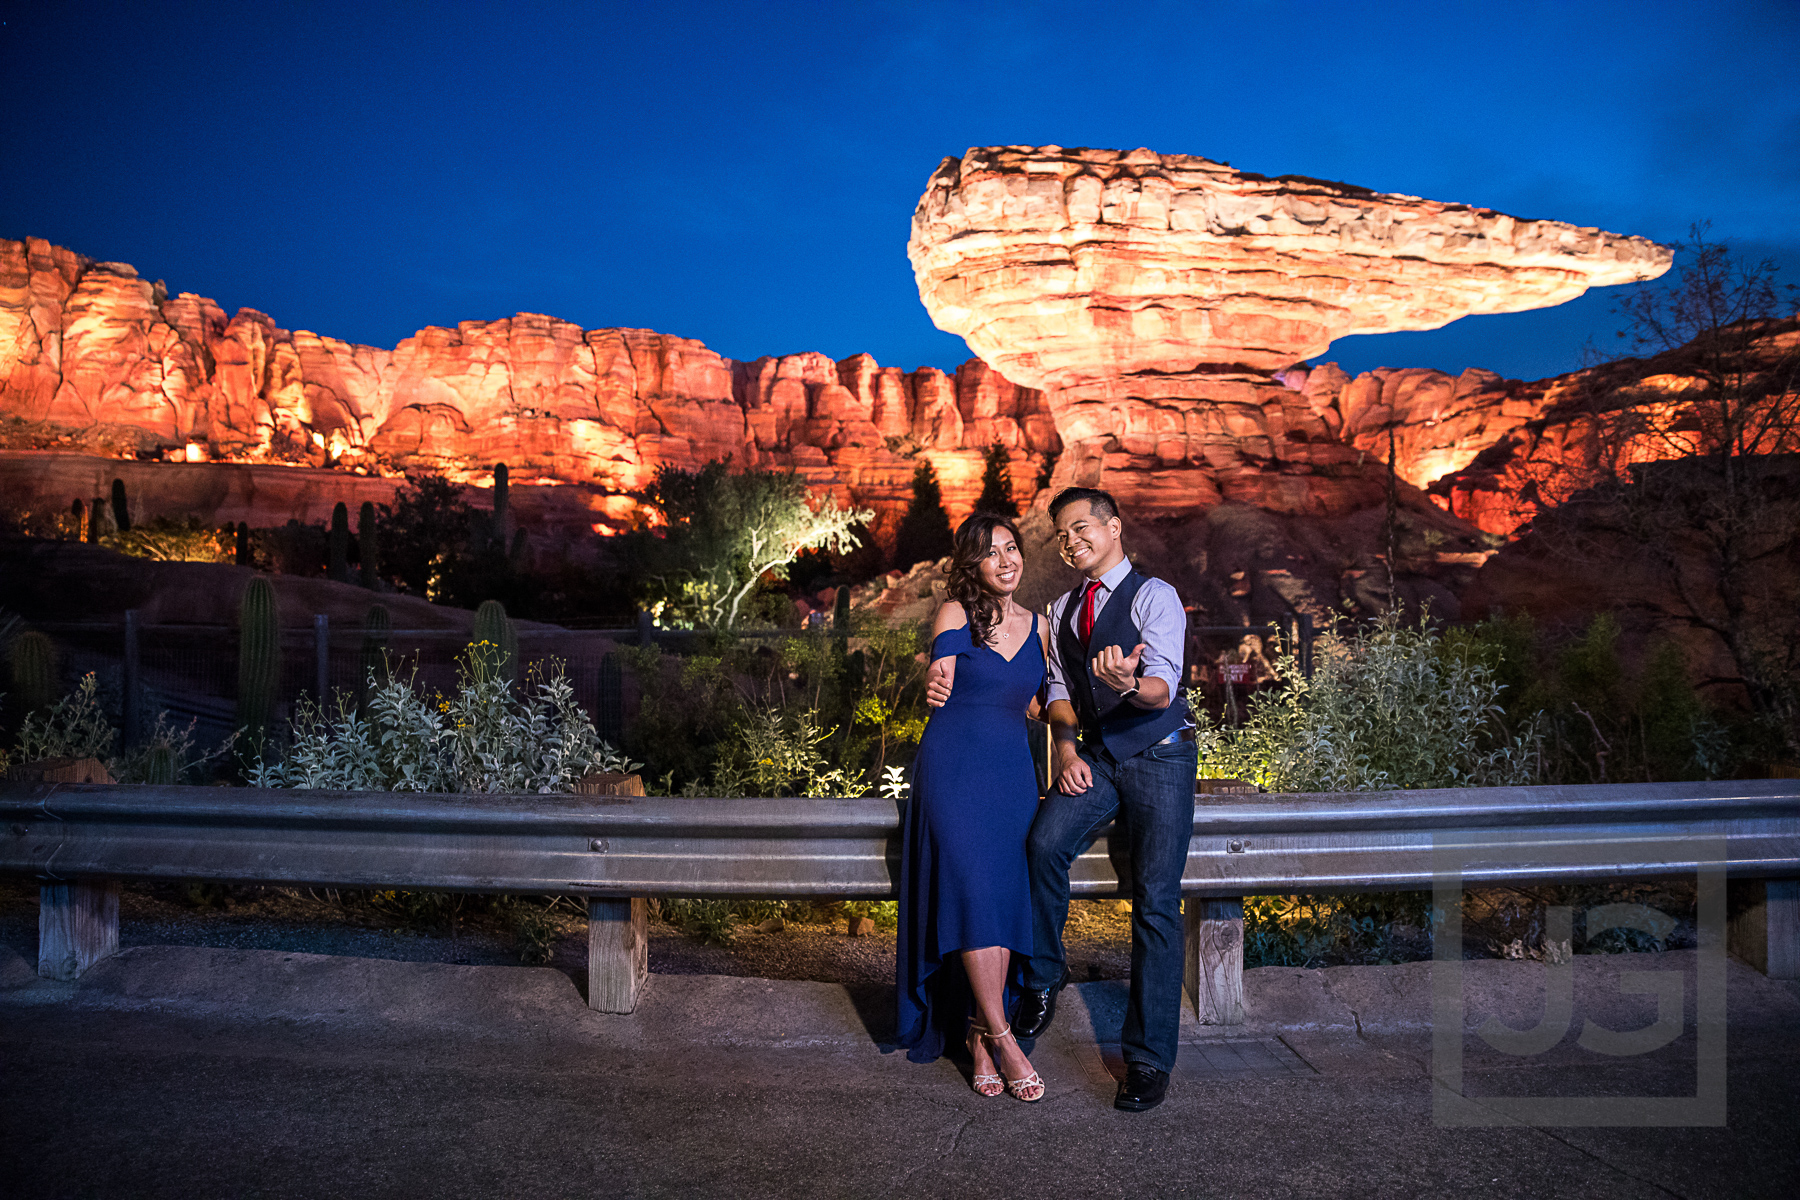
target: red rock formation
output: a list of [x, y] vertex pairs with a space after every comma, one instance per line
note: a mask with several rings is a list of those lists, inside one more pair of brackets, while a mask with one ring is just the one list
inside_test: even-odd
[[935, 463], [953, 516], [967, 510], [979, 492], [984, 450], [996, 440], [1010, 450], [1015, 494], [1028, 496], [1060, 441], [1042, 393], [1012, 384], [977, 359], [950, 376], [929, 367], [906, 373], [859, 354], [839, 363], [814, 353], [735, 363], [695, 341], [642, 330], [588, 330], [539, 314], [425, 329], [390, 351], [277, 327], [269, 316], [246, 308], [229, 318], [211, 299], [185, 293], [172, 298], [124, 264], [98, 263], [38, 239], [0, 243], [0, 415], [52, 430], [74, 430], [152, 455], [200, 442], [207, 457], [249, 462], [286, 462], [382, 474], [426, 468], [485, 483], [492, 462], [508, 461], [516, 482], [581, 483], [598, 498], [588, 504], [607, 523], [633, 519], [624, 494], [645, 485], [659, 464], [694, 466], [730, 454], [739, 464], [795, 468], [814, 486], [878, 511], [878, 533], [905, 507], [917, 456]]
[[[923, 301], [940, 327], [963, 336], [982, 358], [1015, 382], [1045, 389], [1066, 449], [1053, 482], [1105, 483], [1140, 512], [1171, 516], [1229, 498], [1289, 513], [1344, 512], [1371, 502], [1366, 451], [1355, 437], [1397, 404], [1430, 405], [1431, 398], [1388, 394], [1387, 379], [1344, 387], [1342, 372], [1301, 379], [1298, 394], [1273, 376], [1348, 333], [1435, 328], [1466, 314], [1517, 311], [1561, 303], [1593, 287], [1655, 277], [1669, 268], [1671, 252], [1642, 239], [1296, 177], [1269, 179], [1195, 157], [1053, 147], [978, 148], [940, 165], [915, 211], [909, 252]], [[1464, 377], [1442, 400], [1481, 409], [1468, 434], [1478, 440], [1510, 419], [1490, 377]], [[1419, 446], [1412, 476], [1464, 466], [1482, 446]]]

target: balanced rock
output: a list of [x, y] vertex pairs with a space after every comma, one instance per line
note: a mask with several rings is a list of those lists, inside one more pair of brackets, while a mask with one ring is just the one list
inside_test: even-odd
[[1045, 390], [1065, 447], [1053, 483], [1107, 483], [1140, 509], [1171, 513], [1236, 498], [1289, 511], [1337, 511], [1366, 502], [1366, 452], [1343, 439], [1324, 410], [1338, 406], [1327, 379], [1310, 391], [1276, 377], [1346, 334], [1436, 328], [1467, 314], [1521, 311], [1566, 302], [1594, 287], [1654, 278], [1669, 268], [1672, 252], [1645, 239], [1293, 176], [1270, 179], [1197, 157], [1048, 146], [979, 148], [941, 163], [914, 212], [909, 251], [921, 297], [937, 326], [963, 336], [975, 353], [1017, 384]]

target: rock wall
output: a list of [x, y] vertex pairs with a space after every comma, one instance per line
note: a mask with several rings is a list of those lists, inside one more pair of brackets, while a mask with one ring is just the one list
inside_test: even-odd
[[[985, 450], [996, 441], [1009, 450], [1015, 495], [1029, 497], [1061, 444], [1042, 392], [1014, 385], [977, 359], [950, 375], [929, 367], [906, 373], [859, 354], [840, 362], [812, 353], [736, 362], [695, 341], [644, 330], [588, 329], [538, 314], [424, 329], [389, 351], [280, 327], [252, 308], [228, 317], [214, 301], [187, 292], [174, 297], [124, 263], [101, 263], [38, 239], [0, 242], [0, 418], [11, 418], [14, 445], [27, 443], [33, 430], [72, 431], [146, 457], [212, 458], [255, 463], [288, 463], [374, 474], [425, 468], [484, 483], [492, 462], [507, 461], [517, 482], [574, 483], [622, 499], [666, 463], [690, 467], [730, 455], [740, 464], [797, 469], [814, 488], [878, 511], [878, 535], [904, 510], [918, 457], [935, 463], [952, 516], [966, 512], [978, 494]], [[602, 506], [601, 520], [627, 524], [635, 515], [629, 502]]]

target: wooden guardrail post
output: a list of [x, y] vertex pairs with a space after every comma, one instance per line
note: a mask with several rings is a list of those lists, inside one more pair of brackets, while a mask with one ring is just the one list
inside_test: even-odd
[[[1201, 1025], [1237, 1026], [1245, 1021], [1244, 981], [1244, 918], [1242, 897], [1220, 898], [1187, 897], [1183, 907], [1185, 954], [1184, 987]], [[1214, 799], [1258, 794], [1260, 788], [1248, 781], [1226, 778], [1202, 778], [1195, 781], [1196, 806], [1227, 801]]]
[[[633, 1013], [648, 976], [648, 903], [643, 897], [588, 899], [589, 930], [589, 1006], [596, 1011], [619, 1014]], [[645, 794], [640, 775], [593, 773], [578, 781], [576, 793], [589, 795], [641, 796]], [[604, 854], [609, 848], [605, 838], [595, 838], [589, 850]]]
[[1187, 897], [1183, 907], [1185, 942], [1185, 988], [1201, 1025], [1238, 1026], [1245, 1021], [1243, 969], [1244, 942], [1242, 898], [1215, 898]]
[[1729, 952], [1773, 979], [1800, 979], [1800, 880], [1741, 880], [1730, 882], [1728, 896], [1729, 920], [1727, 938]]
[[118, 880], [86, 880], [40, 886], [40, 911], [38, 976], [63, 982], [76, 979], [90, 967], [115, 953], [119, 944], [119, 911], [121, 884]]
[[[40, 893], [39, 946], [37, 970], [39, 977], [61, 981], [72, 981], [96, 963], [116, 953], [119, 943], [119, 909], [121, 886], [119, 880], [85, 879], [41, 884]], [[98, 759], [53, 758], [22, 764], [8, 771], [8, 780], [54, 783], [113, 783], [112, 777]]]
[[647, 902], [642, 896], [623, 899], [593, 898], [589, 899], [589, 1006], [599, 1012], [626, 1014], [633, 1012], [648, 976]]

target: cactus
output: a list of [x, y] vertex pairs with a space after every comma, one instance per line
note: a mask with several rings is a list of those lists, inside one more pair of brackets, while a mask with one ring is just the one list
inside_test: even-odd
[[378, 540], [375, 509], [372, 502], [365, 501], [360, 507], [358, 521], [358, 532], [360, 563], [360, 585], [366, 589], [375, 590], [378, 586], [379, 575], [378, 550]]
[[177, 764], [173, 748], [167, 745], [158, 745], [150, 748], [145, 759], [144, 783], [151, 785], [173, 785], [177, 783]]
[[71, 512], [75, 533], [75, 540], [79, 541], [83, 538], [86, 520], [85, 505], [79, 497], [72, 501]]
[[501, 602], [496, 600], [487, 600], [477, 608], [471, 639], [476, 642], [487, 641], [499, 649], [499, 671], [516, 683], [519, 675], [519, 657], [516, 631]]
[[507, 566], [514, 572], [523, 572], [528, 554], [528, 538], [526, 530], [520, 529], [514, 532]]
[[253, 747], [265, 733], [273, 715], [281, 667], [280, 629], [274, 588], [266, 577], [258, 576], [250, 580], [245, 590], [240, 609], [238, 721]]
[[494, 489], [492, 525], [494, 542], [498, 547], [505, 548], [510, 512], [509, 467], [504, 463], [496, 463], [493, 470]]
[[241, 521], [236, 524], [234, 549], [236, 566], [253, 566], [253, 556], [247, 522]]
[[371, 605], [365, 617], [357, 683], [357, 702], [359, 709], [366, 704], [371, 683], [380, 687], [388, 681], [387, 651], [391, 627], [391, 615], [384, 605]]
[[338, 502], [333, 508], [329, 538], [329, 556], [328, 577], [335, 582], [349, 582], [348, 552], [349, 544], [349, 525], [347, 507], [343, 502]]
[[55, 704], [58, 699], [56, 653], [54, 644], [48, 636], [39, 631], [27, 631], [14, 638], [10, 653], [11, 687], [18, 713], [27, 713]]
[[127, 532], [131, 526], [125, 485], [122, 479], [114, 478], [111, 488], [111, 505], [114, 524], [118, 532]]
[[88, 515], [87, 542], [94, 544], [98, 543], [102, 534], [102, 507], [105, 501], [100, 497], [95, 497], [89, 506]]

